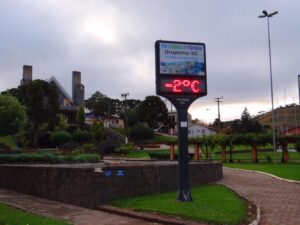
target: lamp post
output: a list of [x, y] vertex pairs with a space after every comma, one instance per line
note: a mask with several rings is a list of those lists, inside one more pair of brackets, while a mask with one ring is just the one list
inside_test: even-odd
[[274, 163], [275, 165], [277, 160], [276, 155], [276, 145], [275, 128], [275, 122], [273, 97], [273, 85], [272, 72], [272, 68], [271, 51], [271, 46], [270, 35], [270, 31], [269, 18], [273, 16], [279, 12], [277, 11], [270, 13], [269, 13], [265, 10], [264, 10], [262, 11], [263, 15], [259, 15], [258, 18], [267, 18], [268, 33], [268, 37], [269, 55], [269, 61], [270, 73], [271, 91], [272, 112], [272, 125], [273, 143], [274, 159]]

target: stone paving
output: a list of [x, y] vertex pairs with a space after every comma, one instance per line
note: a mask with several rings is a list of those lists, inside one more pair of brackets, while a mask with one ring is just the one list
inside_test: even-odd
[[113, 214], [102, 212], [98, 210], [93, 210], [76, 206], [48, 200], [28, 195], [18, 193], [10, 191], [0, 189], [0, 202], [4, 203], [11, 206], [27, 211], [48, 217], [62, 219], [71, 223], [75, 225], [143, 225], [158, 225], [158, 223], [152, 223], [141, 220]]
[[223, 172], [224, 178], [219, 183], [227, 186], [250, 200], [250, 201], [259, 206], [262, 212], [260, 225], [300, 225], [300, 184], [279, 180], [270, 176], [258, 173], [225, 168], [223, 168]]
[[[226, 168], [223, 168], [224, 178], [217, 183], [227, 186], [260, 207], [262, 212], [260, 225], [300, 225], [300, 184], [279, 180], [267, 175], [248, 171], [244, 171]], [[123, 225], [142, 225], [140, 224], [151, 225], [158, 224], [128, 217], [80, 207], [27, 195], [0, 189], [0, 202], [4, 203], [23, 210], [49, 217], [58, 218], [68, 221], [75, 225], [114, 225], [118, 224]]]

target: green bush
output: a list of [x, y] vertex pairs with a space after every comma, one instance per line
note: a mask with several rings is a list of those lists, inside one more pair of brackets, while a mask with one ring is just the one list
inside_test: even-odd
[[67, 131], [57, 131], [53, 133], [52, 133], [50, 137], [50, 140], [56, 144], [56, 145], [61, 146], [66, 143], [70, 141], [71, 141], [72, 137]]
[[82, 144], [90, 142], [92, 139], [92, 134], [88, 131], [76, 130], [75, 132], [74, 130], [73, 137], [73, 141], [78, 142], [80, 144]]
[[148, 127], [141, 123], [137, 123], [137, 124], [133, 126], [130, 130], [130, 137], [137, 140], [143, 140], [150, 139], [154, 137], [154, 133], [152, 129]]
[[122, 155], [128, 155], [126, 154], [130, 153], [134, 146], [131, 144], [125, 144], [123, 145], [119, 146], [121, 147], [116, 148], [116, 152]]
[[104, 138], [104, 131], [103, 122], [98, 121], [94, 120], [92, 125], [91, 130], [93, 141], [93, 142], [97, 144], [101, 142]]
[[17, 147], [12, 136], [3, 136], [5, 137], [0, 137], [0, 149], [9, 150], [16, 149]]
[[92, 163], [97, 162], [100, 160], [100, 156], [97, 154], [79, 154], [79, 151], [77, 155], [65, 156], [60, 154], [46, 153], [39, 153], [33, 152], [33, 153], [11, 154], [4, 154], [0, 155], [0, 163], [52, 163], [50, 164], [57, 163], [83, 163], [88, 162]]
[[85, 154], [85, 151], [82, 149], [77, 149], [73, 151], [72, 151], [71, 155], [74, 156], [82, 154]]
[[80, 155], [71, 156], [71, 161], [77, 163], [86, 163], [84, 162], [94, 163], [99, 162], [100, 158], [101, 157], [97, 154], [78, 154]]
[[[169, 153], [159, 152], [150, 152], [149, 155], [151, 159], [165, 160], [169, 160], [170, 159], [170, 155]], [[194, 154], [193, 153], [189, 153], [188, 156], [189, 160], [193, 159]], [[176, 161], [178, 158], [178, 154], [176, 153], [174, 155]]]
[[298, 139], [295, 144], [296, 151], [299, 153], [300, 153], [300, 139]]

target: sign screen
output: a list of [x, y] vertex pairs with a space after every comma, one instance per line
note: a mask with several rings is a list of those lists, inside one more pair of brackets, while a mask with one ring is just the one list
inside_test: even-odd
[[159, 44], [160, 56], [160, 74], [186, 75], [205, 75], [204, 49], [204, 45], [173, 43], [168, 43], [162, 42]]

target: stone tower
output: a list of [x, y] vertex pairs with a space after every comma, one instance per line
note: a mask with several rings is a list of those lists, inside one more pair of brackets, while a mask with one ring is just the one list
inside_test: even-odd
[[32, 66], [28, 65], [23, 65], [23, 79], [21, 81], [21, 85], [27, 84], [31, 82], [32, 80]]
[[72, 94], [73, 102], [74, 106], [80, 106], [80, 105], [84, 104], [84, 85], [81, 84], [81, 72], [75, 71], [73, 71], [72, 74]]

